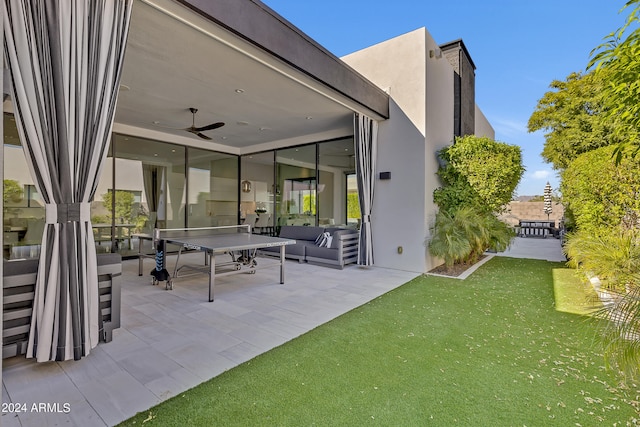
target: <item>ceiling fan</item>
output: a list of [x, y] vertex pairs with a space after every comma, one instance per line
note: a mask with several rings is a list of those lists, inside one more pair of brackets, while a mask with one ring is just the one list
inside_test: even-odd
[[158, 122], [153, 122], [156, 126], [167, 129], [184, 130], [194, 134], [203, 139], [208, 140], [213, 139], [202, 133], [202, 132], [219, 128], [225, 125], [224, 121], [210, 124], [206, 126], [200, 127], [195, 127], [195, 114], [197, 113], [198, 109], [192, 107], [188, 109], [193, 114], [192, 124], [190, 127], [184, 128], [178, 128], [163, 126]]
[[192, 122], [192, 126], [182, 129], [194, 134], [203, 139], [209, 140], [213, 139], [202, 133], [202, 132], [219, 128], [225, 125], [225, 122], [220, 122], [214, 123], [201, 127], [195, 127], [195, 115], [198, 110], [192, 107], [188, 109], [193, 114]]

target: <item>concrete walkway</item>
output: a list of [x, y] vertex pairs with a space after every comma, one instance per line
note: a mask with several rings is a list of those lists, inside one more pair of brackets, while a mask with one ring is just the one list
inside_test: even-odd
[[555, 238], [516, 237], [510, 248], [503, 252], [498, 253], [497, 256], [504, 256], [518, 258], [538, 259], [557, 262], [566, 262], [567, 260], [562, 250], [561, 241]]
[[[291, 262], [286, 262], [286, 284], [280, 285], [278, 268], [261, 270], [254, 274], [240, 274], [216, 279], [215, 302], [208, 302], [207, 277], [200, 275], [175, 279], [173, 291], [167, 291], [162, 286], [151, 286], [150, 276], [137, 277], [137, 260], [123, 261], [123, 279], [121, 328], [114, 331], [113, 342], [99, 344], [89, 356], [79, 361], [37, 363], [21, 356], [3, 360], [2, 383], [2, 402], [17, 404], [10, 413], [3, 411], [0, 423], [3, 427], [82, 426], [111, 426], [288, 341], [405, 283], [419, 274], [372, 267], [350, 266], [342, 270]], [[202, 254], [193, 254], [197, 263], [202, 261]], [[274, 260], [260, 259], [260, 266]], [[149, 262], [143, 271], [150, 271], [153, 265]]]

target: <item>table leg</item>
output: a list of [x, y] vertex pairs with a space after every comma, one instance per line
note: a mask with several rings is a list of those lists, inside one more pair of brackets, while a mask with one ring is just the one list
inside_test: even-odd
[[143, 240], [141, 239], [139, 239], [139, 247], [138, 256], [139, 254], [138, 261], [138, 275], [141, 276], [143, 275], [143, 251], [142, 244]]
[[213, 302], [214, 301], [214, 297], [215, 275], [215, 255], [213, 251], [212, 251], [209, 256], [209, 264], [210, 268], [209, 277], [209, 302]]
[[285, 254], [285, 246], [283, 245], [281, 246], [280, 247], [280, 284], [284, 284], [284, 274]]

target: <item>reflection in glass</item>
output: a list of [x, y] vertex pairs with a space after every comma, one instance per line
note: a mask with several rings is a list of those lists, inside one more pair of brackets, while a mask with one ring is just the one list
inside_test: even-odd
[[352, 220], [350, 216], [355, 214], [352, 204], [354, 195], [357, 206], [357, 188], [350, 187], [348, 177], [355, 172], [355, 158], [353, 137], [322, 143], [318, 145], [319, 154], [318, 159], [319, 180], [318, 193], [319, 225], [355, 225], [358, 220]]
[[238, 221], [238, 156], [190, 148], [188, 152], [188, 162], [189, 166], [188, 175], [189, 185], [188, 204], [188, 226], [192, 228], [197, 227], [220, 226], [235, 225]]
[[317, 211], [316, 207], [317, 201], [316, 195], [318, 191], [316, 177], [316, 144], [280, 150], [276, 154], [276, 166], [277, 176], [276, 187], [277, 191], [276, 202], [276, 212], [278, 219], [278, 226], [287, 225], [317, 225]]
[[[184, 228], [185, 195], [185, 147], [136, 137], [121, 135], [114, 135], [115, 153], [115, 163], [112, 156], [103, 171], [92, 207], [92, 221], [98, 247], [126, 254], [137, 253], [137, 239], [133, 234], [140, 233], [150, 234], [154, 228]], [[115, 193], [112, 187], [115, 178]]]
[[274, 151], [246, 155], [241, 158], [241, 180], [249, 182], [250, 186], [249, 191], [241, 191], [240, 196], [240, 213], [242, 223], [251, 225], [256, 232], [264, 234], [271, 234], [275, 232], [274, 226], [275, 222], [275, 198], [274, 194], [276, 190], [274, 182]]
[[346, 195], [347, 199], [347, 224], [355, 226], [359, 228], [359, 226], [361, 219], [361, 214], [358, 193], [356, 173], [347, 175], [347, 191]]
[[17, 130], [13, 114], [4, 114], [4, 153], [3, 162], [4, 167], [3, 188], [3, 259], [35, 258], [39, 256], [45, 221], [44, 218], [45, 214], [44, 203], [37, 192], [29, 170]]

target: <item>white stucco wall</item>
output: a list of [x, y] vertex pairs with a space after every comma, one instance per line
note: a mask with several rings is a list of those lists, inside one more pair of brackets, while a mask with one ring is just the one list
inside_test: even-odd
[[404, 113], [418, 130], [424, 135], [426, 119], [425, 111], [426, 83], [425, 66], [427, 53], [425, 49], [426, 35], [426, 28], [416, 30], [340, 58], [376, 85], [389, 93]]
[[[372, 220], [375, 265], [385, 267], [425, 273], [435, 265], [428, 253], [425, 244], [429, 231], [430, 221], [435, 215], [432, 193], [438, 184], [436, 176], [437, 166], [435, 151], [451, 143], [453, 132], [453, 70], [445, 58], [429, 58], [429, 50], [437, 50], [437, 45], [426, 29], [422, 28], [341, 58], [367, 78], [390, 94], [390, 118], [380, 123], [378, 139], [378, 172], [391, 172], [391, 180], [379, 180], [377, 174]], [[402, 254], [397, 250], [402, 246]]]
[[495, 131], [486, 117], [476, 103], [475, 110], [475, 135], [482, 137], [487, 137], [495, 141]]
[[[376, 180], [372, 220], [375, 265], [409, 271], [424, 272], [426, 268], [424, 239], [425, 235], [424, 225], [426, 198], [424, 183], [427, 172], [425, 166], [425, 140], [421, 131], [414, 126], [412, 122], [392, 99], [390, 103], [390, 119], [381, 123], [379, 127], [378, 162], [378, 172], [391, 172], [391, 180]], [[398, 247], [402, 247], [402, 254], [398, 252]]]
[[[425, 228], [424, 232], [425, 240], [429, 240], [438, 208], [433, 201], [433, 191], [441, 185], [437, 173], [438, 167], [437, 152], [443, 148], [452, 144], [454, 137], [454, 71], [448, 60], [444, 56], [437, 58], [438, 45], [428, 32], [426, 38], [427, 52], [434, 50], [434, 57], [427, 56], [427, 95], [426, 99], [427, 123], [425, 158], [426, 177], [425, 182], [425, 213], [424, 222]], [[442, 263], [442, 260], [432, 258], [425, 246], [425, 272]]]

